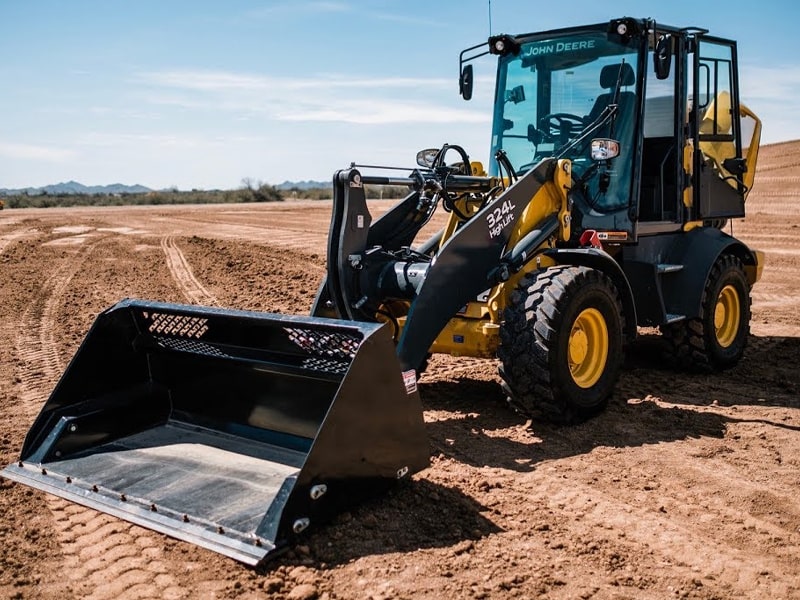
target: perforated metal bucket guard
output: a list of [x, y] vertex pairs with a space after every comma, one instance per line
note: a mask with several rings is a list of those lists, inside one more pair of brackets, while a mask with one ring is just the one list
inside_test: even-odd
[[318, 523], [349, 504], [427, 466], [429, 453], [419, 398], [413, 379], [404, 382], [389, 330], [376, 324], [124, 300], [99, 316], [26, 437], [19, 462], [1, 471], [3, 476], [255, 565], [310, 524]]

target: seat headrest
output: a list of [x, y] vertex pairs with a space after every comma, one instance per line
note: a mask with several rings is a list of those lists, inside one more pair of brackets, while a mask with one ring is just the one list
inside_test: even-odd
[[622, 68], [621, 83], [622, 86], [629, 86], [635, 84], [635, 74], [630, 64], [626, 63], [607, 65], [602, 68], [600, 76], [600, 84], [603, 89], [615, 88], [620, 72], [620, 68]]
[[732, 132], [731, 101], [731, 97], [728, 91], [723, 90], [708, 104], [702, 118], [699, 130], [701, 134], [729, 134]]

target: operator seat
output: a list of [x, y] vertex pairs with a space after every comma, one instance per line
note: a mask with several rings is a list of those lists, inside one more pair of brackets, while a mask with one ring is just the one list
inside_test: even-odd
[[723, 167], [725, 159], [736, 157], [735, 139], [733, 134], [732, 107], [731, 97], [728, 91], [722, 90], [708, 105], [703, 115], [699, 128], [699, 147], [704, 157], [710, 161], [711, 165], [719, 175], [724, 180], [735, 189], [738, 187], [739, 180]]
[[604, 66], [600, 73], [600, 86], [608, 91], [602, 94], [598, 95], [592, 108], [585, 120], [587, 125], [595, 121], [601, 113], [612, 101], [618, 78], [621, 74], [621, 87], [618, 99], [619, 112], [616, 119], [618, 128], [625, 122], [630, 122], [632, 117], [631, 110], [635, 103], [635, 92], [625, 91], [621, 89], [635, 84], [635, 74], [630, 64], [626, 63], [619, 63]]

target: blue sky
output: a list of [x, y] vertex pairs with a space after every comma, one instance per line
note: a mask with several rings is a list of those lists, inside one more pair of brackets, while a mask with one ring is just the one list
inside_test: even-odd
[[[328, 180], [335, 170], [355, 163], [412, 166], [416, 150], [448, 142], [464, 145], [474, 158], [487, 160], [489, 140], [493, 66], [488, 59], [477, 66], [476, 96], [466, 103], [457, 94], [458, 52], [485, 39], [489, 32], [488, 1], [348, 0], [245, 1], [167, 0], [0, 0], [0, 188], [38, 186], [73, 179], [86, 184], [138, 183], [155, 188], [236, 188], [244, 178], [276, 184], [286, 180]], [[492, 0], [492, 32], [518, 33], [597, 22], [625, 15], [653, 18], [674, 26], [703, 26], [716, 35], [738, 40], [743, 101], [764, 120], [763, 143], [800, 139], [800, 56], [797, 31], [800, 9], [796, 0], [781, 2], [700, 2], [689, 0], [621, 2]]]

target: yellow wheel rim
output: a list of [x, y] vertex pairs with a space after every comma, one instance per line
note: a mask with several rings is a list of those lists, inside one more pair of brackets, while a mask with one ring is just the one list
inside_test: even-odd
[[741, 315], [741, 308], [737, 291], [732, 285], [726, 285], [721, 291], [717, 299], [714, 315], [714, 324], [717, 341], [721, 347], [726, 348], [730, 346], [737, 337]]
[[608, 332], [605, 320], [602, 314], [596, 308], [587, 308], [580, 313], [573, 324], [569, 337], [568, 351], [569, 369], [575, 383], [580, 387], [586, 389], [596, 384], [604, 372], [608, 356], [609, 347]]

